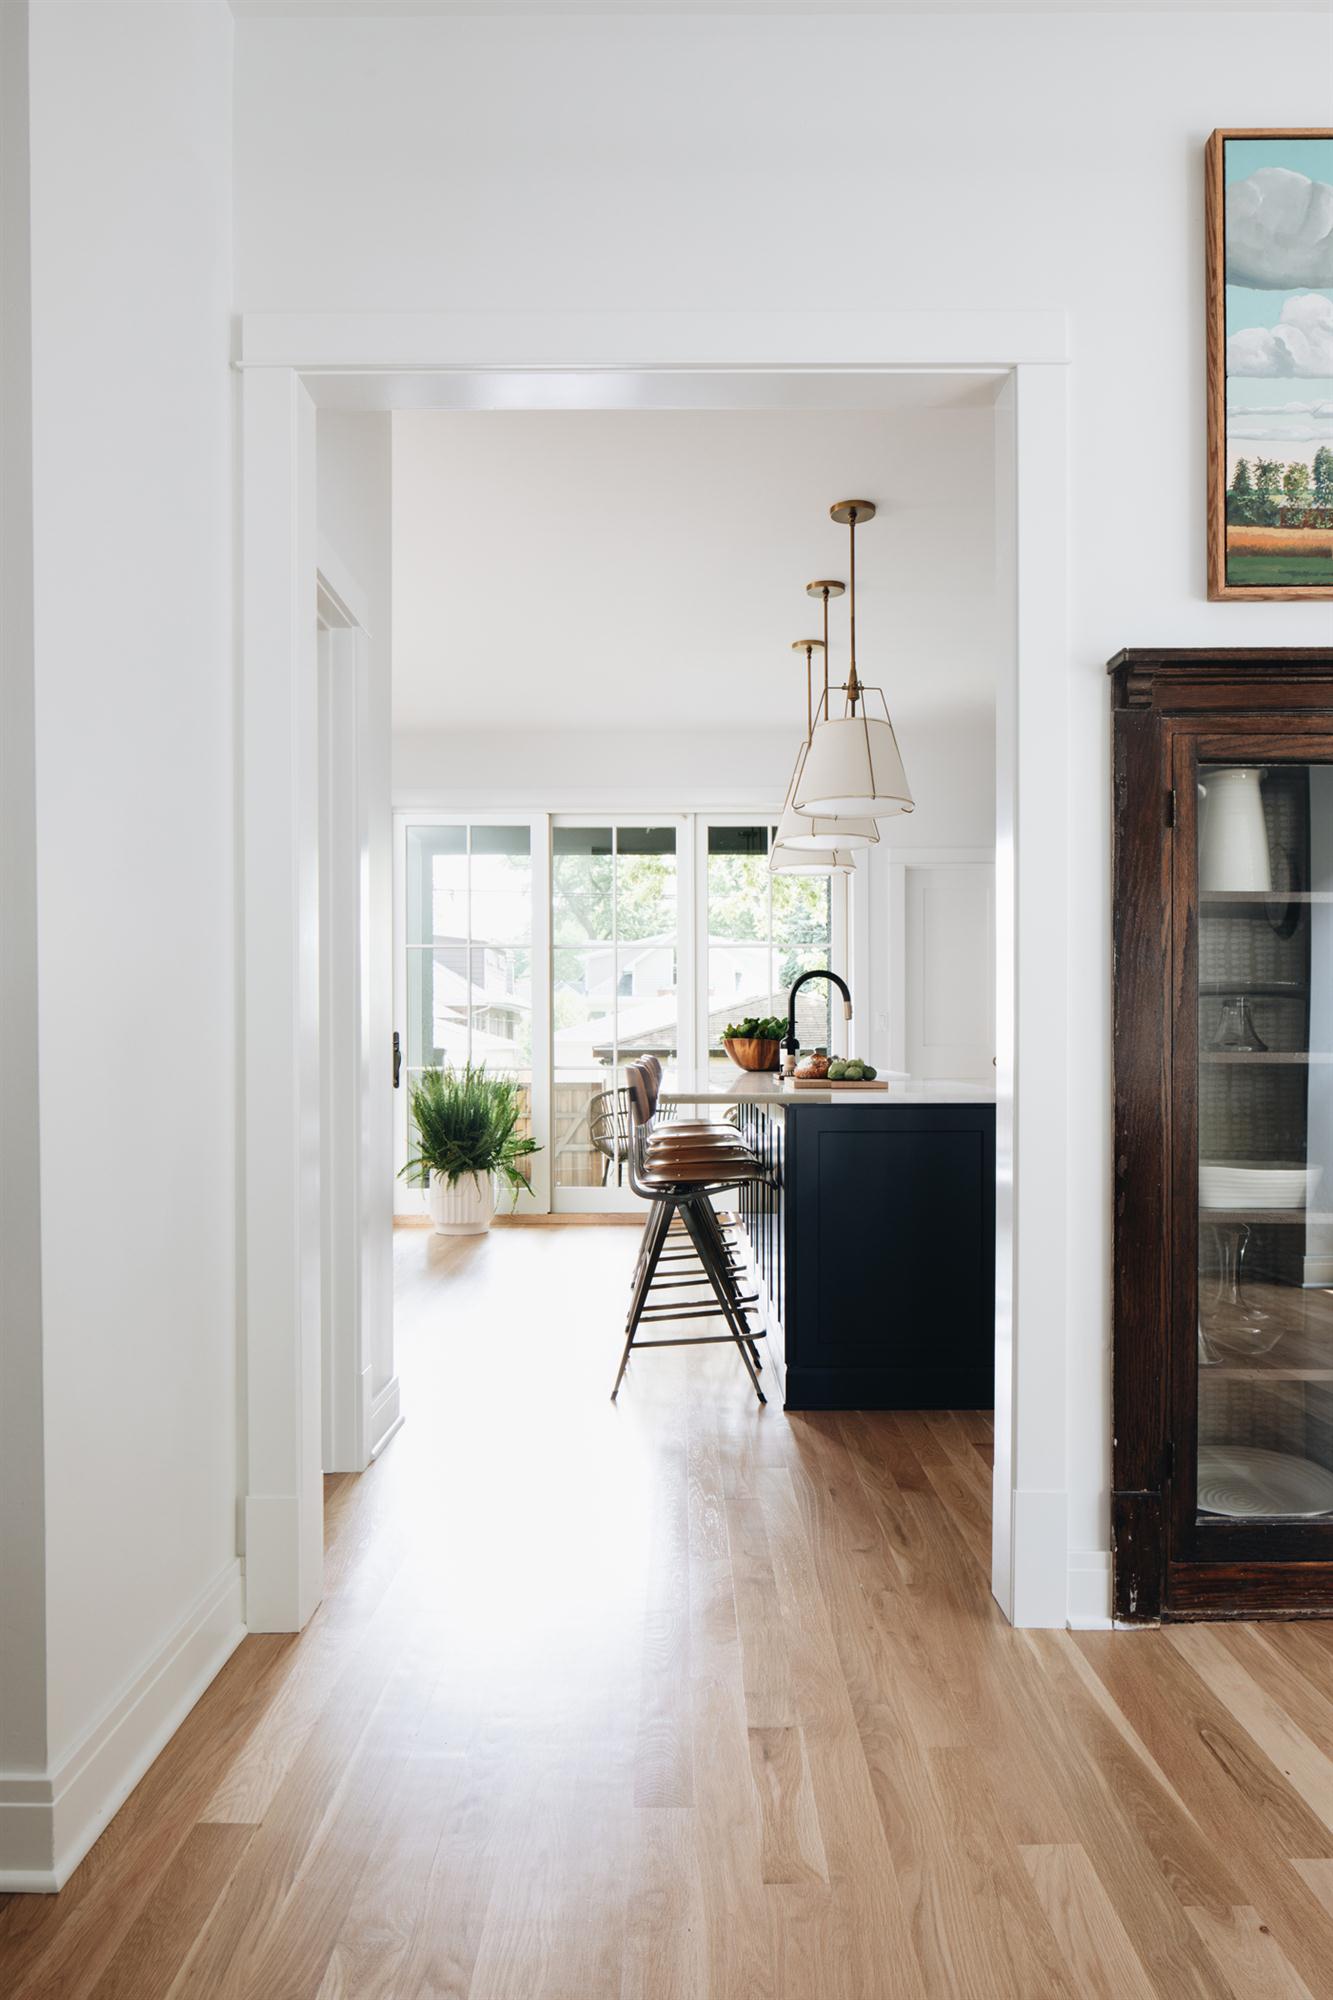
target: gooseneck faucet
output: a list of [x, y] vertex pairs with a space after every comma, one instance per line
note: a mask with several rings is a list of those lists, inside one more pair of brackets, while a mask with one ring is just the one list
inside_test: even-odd
[[829, 969], [812, 969], [802, 974], [793, 984], [789, 993], [787, 1032], [783, 1045], [788, 1054], [788, 1062], [786, 1066], [789, 1072], [800, 1045], [795, 1028], [795, 1015], [797, 994], [803, 985], [813, 979], [825, 979], [838, 988], [843, 997], [845, 1019], [851, 1020], [853, 1011], [849, 988], [841, 977]]

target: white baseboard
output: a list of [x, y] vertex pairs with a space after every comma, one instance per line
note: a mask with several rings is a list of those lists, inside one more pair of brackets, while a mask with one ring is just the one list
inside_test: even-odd
[[1067, 1495], [1064, 1490], [1020, 1489], [1013, 1494], [1013, 1602], [1010, 1621], [1017, 1627], [1060, 1630], [1068, 1621]]
[[103, 1717], [55, 1767], [41, 1774], [0, 1773], [0, 1892], [58, 1892], [244, 1637], [242, 1564], [233, 1557], [203, 1593], [168, 1640]]
[[1073, 1629], [1110, 1629], [1112, 1625], [1112, 1561], [1109, 1549], [1070, 1553], [1069, 1562], [1068, 1624]]
[[395, 1375], [374, 1399], [371, 1405], [370, 1433], [371, 1437], [371, 1460], [377, 1458], [404, 1423], [400, 1407], [400, 1379]]

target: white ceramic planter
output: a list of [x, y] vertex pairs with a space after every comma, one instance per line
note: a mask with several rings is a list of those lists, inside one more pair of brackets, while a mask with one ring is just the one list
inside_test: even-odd
[[489, 1231], [496, 1209], [494, 1176], [464, 1174], [451, 1186], [446, 1179], [431, 1176], [428, 1189], [428, 1205], [435, 1232], [446, 1235], [476, 1234]]

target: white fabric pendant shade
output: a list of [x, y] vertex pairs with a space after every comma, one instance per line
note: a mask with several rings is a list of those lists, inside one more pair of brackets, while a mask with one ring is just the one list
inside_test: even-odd
[[878, 842], [879, 834], [873, 818], [865, 817], [850, 818], [816, 817], [796, 811], [794, 801], [810, 746], [802, 742], [778, 827], [774, 845], [789, 849], [824, 851], [849, 851], [868, 847]]
[[882, 719], [865, 714], [864, 709], [857, 714], [817, 721], [810, 744], [797, 767], [790, 801], [797, 814], [811, 816], [815, 825], [830, 823], [826, 816], [865, 815], [878, 819], [914, 811], [914, 804], [887, 709]]
[[826, 850], [821, 852], [810, 849], [795, 849], [776, 843], [771, 851], [769, 861], [770, 873], [777, 874], [817, 875], [846, 874], [855, 872], [855, 856], [849, 850]]

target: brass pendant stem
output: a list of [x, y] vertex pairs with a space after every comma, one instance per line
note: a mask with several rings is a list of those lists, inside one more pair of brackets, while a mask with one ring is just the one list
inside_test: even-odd
[[823, 661], [824, 665], [823, 682], [823, 719], [828, 721], [829, 683], [829, 648], [828, 644], [829, 634], [829, 601], [830, 593], [827, 585], [822, 589], [823, 613], [823, 634], [824, 642]]
[[807, 665], [807, 742], [811, 741], [813, 730], [812, 705], [812, 659], [813, 645], [807, 644], [805, 649]]
[[857, 516], [857, 508], [851, 507], [848, 518], [850, 543], [849, 610], [850, 659], [847, 691], [853, 717], [855, 715], [859, 691], [856, 662], [855, 639], [856, 582], [855, 569], [855, 536]]

